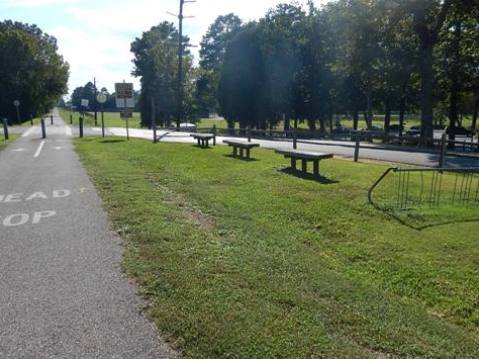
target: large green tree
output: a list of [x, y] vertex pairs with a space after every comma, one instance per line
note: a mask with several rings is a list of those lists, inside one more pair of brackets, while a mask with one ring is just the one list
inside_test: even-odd
[[251, 23], [244, 26], [230, 43], [227, 49], [219, 85], [218, 97], [220, 108], [220, 114], [226, 118], [230, 127], [233, 127], [235, 122], [239, 122], [241, 128], [251, 127], [260, 128], [264, 127], [266, 120], [263, 108], [263, 101], [262, 97], [264, 93], [263, 89], [265, 77], [263, 61], [260, 45], [260, 37], [258, 33], [258, 25], [255, 23]]
[[201, 42], [199, 69], [196, 76], [196, 100], [198, 107], [197, 109], [201, 115], [205, 116], [212, 112], [218, 111], [218, 105], [217, 96], [220, 77], [223, 66], [226, 49], [228, 45], [237, 33], [241, 26], [242, 22], [237, 16], [231, 13], [226, 15], [219, 16], [208, 29]]
[[[143, 126], [151, 126], [153, 114], [157, 124], [168, 125], [176, 118], [178, 107], [178, 51], [178, 31], [172, 23], [164, 22], [143, 33], [142, 38], [137, 38], [131, 45], [131, 50], [134, 55], [134, 67], [133, 76], [140, 77], [141, 85], [141, 93], [140, 100], [141, 120]], [[186, 82], [188, 84], [192, 67], [192, 59], [190, 54], [188, 50], [185, 53], [186, 59], [183, 63]], [[187, 47], [189, 40], [185, 36], [183, 42]], [[190, 95], [186, 93], [183, 100], [191, 99]], [[184, 102], [183, 107], [187, 109], [192, 107]], [[187, 90], [192, 86], [185, 86]], [[191, 112], [186, 114], [191, 117]]]
[[15, 22], [5, 21], [0, 23], [0, 116], [6, 116], [12, 124], [18, 121], [16, 111], [13, 102], [18, 99], [21, 104], [20, 109], [21, 121], [25, 121], [32, 115], [40, 115], [50, 110], [66, 92], [69, 73], [69, 66], [58, 53], [57, 43], [55, 38], [44, 33], [37, 26]]

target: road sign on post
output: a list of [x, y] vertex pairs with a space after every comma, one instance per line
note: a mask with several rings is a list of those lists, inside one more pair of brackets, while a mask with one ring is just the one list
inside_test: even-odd
[[[123, 82], [123, 83], [115, 83], [116, 99], [117, 107], [121, 109], [120, 114], [121, 118], [126, 119], [126, 128], [127, 138], [129, 141], [129, 124], [128, 119], [132, 117], [132, 112], [131, 107], [134, 107], [134, 91], [133, 83], [128, 83]], [[133, 106], [129, 105], [130, 102]]]
[[105, 137], [105, 131], [104, 116], [103, 104], [107, 101], [107, 97], [105, 93], [99, 93], [96, 98], [98, 103], [101, 105], [101, 114], [102, 132], [102, 137]]
[[122, 108], [120, 111], [120, 117], [123, 119], [128, 119], [133, 117], [133, 110], [128, 108]]
[[99, 93], [97, 96], [97, 102], [101, 104], [103, 104], [107, 101], [107, 97], [106, 94], [102, 93]]
[[116, 83], [115, 85], [116, 97], [119, 99], [126, 99], [133, 98], [134, 93], [133, 84], [134, 83]]

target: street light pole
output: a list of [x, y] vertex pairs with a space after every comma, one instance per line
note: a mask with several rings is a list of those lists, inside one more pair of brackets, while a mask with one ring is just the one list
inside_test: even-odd
[[180, 0], [180, 4], [178, 17], [179, 23], [178, 30], [179, 28], [178, 49], [178, 77], [177, 81], [178, 89], [178, 103], [177, 124], [177, 128], [179, 128], [181, 123], [184, 111], [183, 105], [184, 95], [184, 87], [183, 60], [184, 54], [183, 31], [183, 20], [191, 16], [184, 17], [184, 4], [189, 3], [195, 3], [197, 0]]
[[179, 34], [178, 57], [178, 115], [177, 128], [179, 129], [183, 114], [183, 98], [184, 94], [183, 83], [183, 58], [184, 54], [183, 41], [183, 21], [184, 17], [183, 12], [184, 4], [184, 0], [180, 0], [180, 9], [178, 17], [179, 19]]

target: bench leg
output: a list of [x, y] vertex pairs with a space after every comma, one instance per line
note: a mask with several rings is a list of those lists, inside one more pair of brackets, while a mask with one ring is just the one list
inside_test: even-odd
[[246, 149], [246, 153], [247, 159], [250, 159], [250, 149]]
[[244, 156], [244, 149], [242, 148], [240, 148], [240, 157], [243, 158]]
[[298, 170], [297, 169], [297, 165], [296, 161], [297, 162], [295, 157], [291, 157], [291, 169], [294, 171]]
[[236, 157], [238, 156], [238, 148], [237, 147], [233, 147], [233, 156]]
[[213, 137], [213, 146], [216, 146], [216, 137], [217, 136]]
[[200, 147], [201, 146], [200, 141], [201, 141], [198, 137], [197, 141], [198, 143], [198, 147]]
[[209, 141], [207, 138], [205, 141], [205, 147], [209, 147]]
[[314, 176], [319, 177], [319, 160], [314, 160], [313, 165], [314, 165], [313, 172]]
[[306, 173], [307, 171], [307, 161], [306, 159], [302, 159], [302, 172]]

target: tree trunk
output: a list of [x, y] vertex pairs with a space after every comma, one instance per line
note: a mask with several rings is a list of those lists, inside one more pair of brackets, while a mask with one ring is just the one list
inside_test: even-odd
[[320, 125], [320, 131], [321, 133], [325, 133], [326, 132], [326, 128], [325, 121], [323, 117], [321, 117], [319, 121]]
[[328, 120], [330, 129], [330, 133], [333, 134], [334, 129], [333, 124], [333, 118], [332, 114], [328, 114]]
[[420, 54], [421, 52], [421, 79], [422, 89], [420, 105], [421, 107], [421, 139], [423, 144], [429, 146], [433, 145], [433, 77], [433, 44], [428, 42], [421, 44]]
[[359, 115], [357, 110], [354, 110], [353, 113], [353, 129], [356, 130], [358, 129]]
[[316, 121], [314, 120], [308, 120], [308, 126], [311, 132], [312, 131], [316, 131]]
[[477, 121], [479, 113], [479, 95], [476, 99], [475, 104], [473, 117], [472, 124], [472, 130], [475, 131], [477, 127]]
[[366, 119], [367, 125], [367, 129], [370, 130], [372, 129], [373, 116], [372, 105], [372, 98], [371, 89], [369, 85], [368, 84], [367, 95], [367, 115]]
[[388, 142], [388, 138], [390, 130], [391, 116], [391, 111], [388, 101], [385, 106], [385, 110], [384, 127], [384, 131], [386, 139], [386, 142]]
[[400, 100], [399, 107], [399, 136], [401, 137], [403, 136], [404, 126], [404, 122], [406, 106], [406, 100], [404, 96], [402, 96]]
[[453, 0], [444, 0], [436, 17], [434, 26], [431, 29], [428, 25], [427, 7], [418, 6], [414, 13], [414, 28], [419, 38], [420, 71], [422, 90], [420, 103], [421, 111], [421, 139], [424, 144], [429, 145], [433, 145], [433, 83], [434, 79], [433, 70], [433, 51], [438, 39], [438, 35], [441, 30], [449, 12], [455, 1]]
[[[461, 21], [456, 21], [454, 28], [454, 39], [452, 53], [453, 51], [453, 64], [451, 70], [450, 102], [449, 107], [449, 128], [452, 129], [458, 125], [459, 118], [458, 111], [458, 100], [460, 88], [459, 77], [459, 70], [460, 52], [459, 54], [460, 49], [461, 31], [462, 33], [461, 25]], [[450, 131], [449, 134], [449, 143], [449, 148], [454, 149], [455, 134], [454, 131]]]
[[290, 121], [289, 117], [288, 117], [284, 115], [283, 114], [284, 130], [285, 131], [289, 131], [290, 129]]

